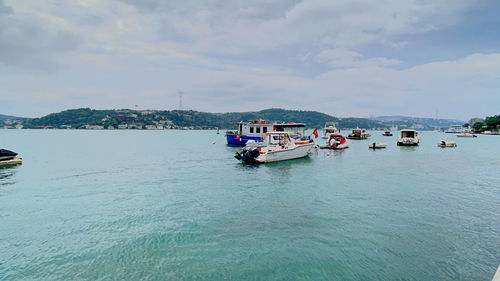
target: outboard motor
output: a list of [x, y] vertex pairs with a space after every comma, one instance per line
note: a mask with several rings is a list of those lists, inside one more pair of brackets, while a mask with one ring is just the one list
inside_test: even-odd
[[246, 163], [255, 163], [255, 159], [260, 155], [260, 151], [257, 149], [254, 149], [250, 150], [245, 150], [240, 153], [238, 152], [236, 152], [234, 156], [236, 159], [244, 161]]

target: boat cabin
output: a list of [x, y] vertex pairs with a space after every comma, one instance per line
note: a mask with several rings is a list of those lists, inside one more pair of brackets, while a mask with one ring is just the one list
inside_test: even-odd
[[403, 129], [405, 130], [401, 130], [401, 138], [414, 138], [416, 137], [418, 133], [414, 130], [410, 129]]
[[304, 123], [300, 123], [288, 122], [290, 123], [286, 123], [274, 124], [274, 130], [277, 132], [286, 132], [290, 134], [292, 136], [305, 136], [305, 125]]
[[287, 132], [272, 132], [270, 133], [266, 133], [265, 136], [265, 140], [264, 140], [267, 145], [286, 145], [293, 142], [292, 141], [292, 140]]
[[242, 122], [242, 121], [238, 123], [238, 135], [242, 135], [249, 136], [259, 137], [268, 132], [274, 131], [273, 130], [273, 124], [269, 123], [262, 119], [260, 119], [250, 122]]

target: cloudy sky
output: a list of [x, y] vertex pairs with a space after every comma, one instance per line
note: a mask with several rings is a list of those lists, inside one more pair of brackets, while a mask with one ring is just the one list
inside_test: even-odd
[[214, 112], [258, 110], [273, 107], [316, 110], [337, 116], [367, 116], [400, 114], [433, 118], [439, 109], [439, 117], [464, 119], [500, 113], [500, 2], [493, 0], [245, 0], [181, 0], [0, 0], [0, 113], [33, 117], [70, 108], [133, 108], [136, 103], [142, 109], [173, 109], [178, 107], [180, 91], [184, 92], [184, 108]]

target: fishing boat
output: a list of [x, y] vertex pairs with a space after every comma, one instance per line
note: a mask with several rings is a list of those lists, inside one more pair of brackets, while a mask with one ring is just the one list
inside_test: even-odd
[[476, 138], [477, 136], [471, 133], [464, 133], [462, 134], [457, 134], [456, 137], [465, 138]]
[[379, 143], [375, 142], [369, 145], [370, 150], [371, 149], [382, 149], [387, 147], [387, 144], [385, 143]]
[[457, 143], [454, 141], [441, 141], [437, 143], [437, 146], [440, 147], [444, 148], [449, 147], [457, 147]]
[[305, 123], [296, 123], [292, 122], [286, 123], [270, 123], [262, 119], [259, 119], [251, 122], [238, 122], [238, 131], [227, 131], [226, 134], [227, 143], [231, 145], [245, 145], [250, 140], [258, 142], [263, 141], [265, 133], [274, 131], [283, 132], [288, 132], [291, 137], [295, 139], [305, 139]]
[[326, 143], [326, 144], [320, 146], [321, 149], [330, 149], [339, 150], [344, 149], [349, 147], [349, 144], [347, 140], [341, 134], [335, 133], [334, 134], [330, 134], [329, 138]]
[[329, 138], [331, 134], [340, 134], [340, 130], [335, 126], [338, 125], [334, 122], [327, 122], [326, 121], [325, 126], [323, 129], [323, 134], [322, 138], [324, 139], [328, 139]]
[[418, 132], [412, 129], [404, 129], [400, 131], [400, 136], [398, 136], [397, 145], [400, 146], [417, 146], [419, 143], [419, 139]]
[[358, 127], [356, 127], [356, 128], [352, 130], [351, 134], [349, 134], [347, 138], [350, 139], [357, 140], [366, 139], [370, 137], [372, 135], [365, 130], [367, 129], [361, 129]]
[[241, 152], [236, 152], [234, 156], [235, 158], [248, 164], [257, 163], [265, 163], [281, 161], [302, 158], [308, 156], [315, 143], [313, 142], [309, 142], [302, 144], [295, 142], [293, 138], [286, 132], [268, 132], [264, 134], [264, 142], [257, 144], [251, 141], [251, 145], [245, 146]]
[[390, 130], [385, 130], [383, 134], [381, 135], [386, 136], [393, 136], [393, 135]]

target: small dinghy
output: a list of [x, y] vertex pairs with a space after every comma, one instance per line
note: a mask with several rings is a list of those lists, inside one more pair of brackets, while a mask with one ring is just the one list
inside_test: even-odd
[[438, 142], [437, 146], [440, 147], [444, 148], [447, 147], [457, 147], [457, 143], [454, 141], [440, 141], [442, 142]]
[[371, 149], [382, 149], [387, 147], [387, 144], [385, 143], [377, 143], [375, 142], [369, 145], [370, 150]]
[[334, 134], [330, 134], [329, 138], [326, 144], [320, 146], [320, 149], [330, 149], [339, 150], [344, 149], [349, 147], [349, 144], [347, 140], [342, 135], [337, 133], [332, 133]]

